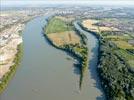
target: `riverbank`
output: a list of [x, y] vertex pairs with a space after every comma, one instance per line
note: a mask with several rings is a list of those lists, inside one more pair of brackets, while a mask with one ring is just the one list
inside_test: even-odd
[[[98, 64], [98, 68], [97, 68], [99, 76], [101, 80], [101, 84], [105, 92], [106, 96], [108, 100], [113, 100], [117, 99], [122, 100], [133, 100], [134, 98], [134, 85], [132, 85], [134, 82], [134, 75], [129, 70], [129, 66], [125, 60], [118, 51], [119, 50], [121, 50], [112, 42], [107, 40], [99, 34], [101, 34], [102, 33], [97, 33], [92, 31], [85, 27], [81, 24], [80, 24], [84, 30], [85, 30], [95, 35], [96, 37], [99, 41], [99, 51], [98, 49], [99, 55]], [[127, 88], [128, 87], [130, 88]]]
[[17, 57], [19, 56], [19, 52], [22, 52], [18, 50], [21, 50], [20, 44], [22, 43], [22, 38], [21, 33], [22, 35], [22, 31], [24, 28], [24, 24], [18, 23], [20, 24], [15, 25], [10, 28], [5, 30], [0, 33], [0, 38], [2, 42], [1, 41], [0, 47], [1, 51], [0, 52], [0, 95], [2, 92], [6, 87], [10, 79], [11, 76], [12, 78], [12, 74], [15, 72], [13, 71], [17, 68], [15, 68], [18, 64], [16, 63], [20, 62], [15, 60], [20, 58]]
[[[68, 53], [78, 61], [77, 67], [79, 68], [80, 72], [80, 78], [79, 85], [80, 91], [82, 87], [82, 83], [85, 71], [87, 69], [88, 65], [88, 59], [89, 61], [88, 54], [88, 49], [86, 45], [86, 36], [83, 36], [85, 35], [81, 33], [73, 27], [71, 23], [66, 22], [62, 22], [61, 18], [60, 20], [59, 18], [58, 21], [56, 21], [58, 20], [57, 19], [53, 19], [53, 18], [48, 20], [48, 26], [46, 26], [45, 25], [44, 32], [45, 30], [44, 36], [46, 37], [50, 44], [57, 48], [67, 52]], [[70, 33], [68, 34], [70, 41], [66, 42], [68, 41], [66, 39], [63, 39], [63, 37], [62, 35], [62, 39], [60, 41], [60, 42], [56, 43], [53, 39], [52, 37], [51, 39], [50, 34], [54, 35], [59, 33], [56, 32], [62, 32], [61, 34], [65, 34]], [[78, 35], [80, 37], [80, 41], [77, 37], [76, 39], [78, 42], [72, 40], [74, 40], [74, 36], [72, 36], [72, 34], [76, 34], [71, 32], [69, 31], [72, 30], [77, 33], [75, 37]], [[58, 24], [55, 26], [56, 24], [55, 22], [54, 25], [50, 25], [54, 23], [52, 22], [54, 21], [50, 21], [53, 20], [57, 22], [57, 23], [59, 22], [60, 24], [61, 25]], [[64, 28], [61, 28], [61, 31], [59, 28], [60, 25]], [[62, 40], [64, 40], [63, 42], [64, 43], [59, 43], [62, 42]], [[51, 32], [49, 32], [49, 30], [53, 31]], [[58, 30], [57, 28], [54, 28], [57, 27], [58, 26]], [[58, 39], [56, 38], [54, 38], [54, 39]], [[58, 35], [59, 36], [60, 36], [60, 34]], [[58, 37], [59, 38], [61, 38], [61, 37]], [[49, 26], [50, 26], [51, 26], [50, 28]], [[66, 24], [67, 23], [69, 24]], [[72, 27], [74, 28], [71, 28]], [[52, 28], [52, 30], [51, 29]]]
[[[18, 55], [19, 51], [21, 47], [19, 46], [21, 45], [23, 41], [22, 38], [22, 34], [25, 27], [25, 24], [29, 21], [37, 16], [37, 15], [28, 16], [24, 15], [24, 17], [20, 16], [20, 13], [19, 12], [15, 13], [13, 13], [14, 11], [12, 12], [11, 10], [11, 14], [10, 14], [6, 16], [1, 16], [1, 17], [4, 21], [6, 18], [6, 23], [4, 23], [3, 20], [1, 26], [3, 26], [3, 28], [1, 28], [0, 35], [1, 44], [0, 45], [0, 50], [1, 48], [0, 55], [0, 84], [1, 86], [0, 91], [3, 91], [3, 88], [6, 88], [9, 79], [7, 78], [10, 77], [10, 74], [12, 78], [12, 73], [14, 74], [14, 72], [12, 72], [12, 68], [12, 66], [15, 71], [17, 69], [13, 67], [18, 65], [17, 63], [19, 62], [14, 61]], [[17, 17], [14, 17], [15, 16]], [[17, 58], [18, 60], [18, 57]]]
[[42, 29], [43, 26], [47, 25], [46, 20], [48, 16], [45, 17], [43, 16], [34, 19], [27, 23], [27, 24], [22, 36], [23, 38], [24, 49], [24, 53], [23, 57], [21, 61], [20, 68], [18, 68], [13, 79], [12, 80], [8, 85], [6, 89], [1, 95], [1, 100], [26, 100], [41, 99], [45, 98], [47, 100], [51, 100], [55, 99], [60, 100], [69, 100], [67, 99], [74, 100], [88, 100], [89, 98], [93, 100], [99, 99], [104, 100], [103, 93], [101, 92], [99, 84], [98, 79], [96, 76], [95, 67], [97, 60], [97, 51], [96, 51], [98, 47], [97, 45], [98, 43], [93, 35], [89, 34], [85, 32], [84, 33], [88, 39], [87, 43], [88, 41], [89, 55], [90, 59], [87, 72], [85, 75], [84, 75], [81, 92], [79, 88], [80, 72], [78, 67], [73, 67], [75, 66], [75, 62], [78, 63], [77, 59], [68, 60], [66, 59], [69, 55], [66, 54], [66, 53], [51, 46], [43, 35], [41, 34], [43, 30]]
[[14, 75], [16, 71], [18, 66], [19, 66], [23, 53], [23, 48], [22, 50], [23, 46], [22, 43], [18, 45], [17, 48], [17, 52], [13, 61], [15, 63], [10, 67], [10, 71], [9, 71], [4, 75], [0, 81], [0, 94], [4, 91], [7, 86], [9, 82], [12, 78]]

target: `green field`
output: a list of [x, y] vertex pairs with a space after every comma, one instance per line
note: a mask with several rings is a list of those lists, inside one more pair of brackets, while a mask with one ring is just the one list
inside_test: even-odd
[[[127, 52], [127, 49], [133, 49], [134, 51], [134, 46], [128, 43], [128, 40], [130, 40], [134, 38], [129, 34], [117, 35], [107, 34], [107, 32], [104, 32], [102, 33], [100, 33], [102, 37], [106, 40], [110, 41], [115, 44], [118, 48], [116, 51], [118, 54], [119, 55], [121, 55], [126, 61], [130, 66], [130, 67], [134, 67], [134, 62], [133, 64], [134, 59], [134, 55]], [[111, 31], [108, 32], [109, 34], [110, 32], [113, 33]], [[103, 35], [106, 34], [108, 35]]]
[[115, 51], [122, 56], [131, 67], [134, 67], [134, 61], [133, 63], [134, 59], [134, 55], [128, 53], [126, 50], [122, 49], [119, 49]]
[[67, 31], [71, 31], [72, 29], [73, 28], [69, 25], [68, 24], [70, 23], [65, 22], [62, 20], [58, 18], [53, 17], [51, 20], [50, 19], [46, 28], [46, 32], [47, 34], [52, 33], [62, 32]]

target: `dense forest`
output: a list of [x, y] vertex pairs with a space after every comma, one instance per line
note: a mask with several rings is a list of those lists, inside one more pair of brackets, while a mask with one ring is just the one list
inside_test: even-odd
[[100, 43], [100, 49], [99, 64], [98, 69], [100, 77], [102, 81], [102, 86], [103, 86], [108, 100], [134, 100], [134, 74], [129, 70], [129, 66], [126, 62], [116, 51], [118, 49], [119, 49], [115, 44], [109, 41], [105, 40], [101, 40]]

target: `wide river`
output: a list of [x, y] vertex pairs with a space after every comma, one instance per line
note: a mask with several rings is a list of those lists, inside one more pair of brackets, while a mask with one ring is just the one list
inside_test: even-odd
[[78, 70], [74, 66], [75, 59], [74, 61], [71, 57], [71, 60], [67, 59], [70, 56], [66, 54], [66, 53], [55, 48], [50, 45], [43, 36], [42, 33], [42, 28], [46, 23], [47, 25], [46, 21], [47, 17], [38, 17], [28, 22], [23, 33], [24, 54], [20, 65], [18, 68], [16, 73], [12, 80], [10, 81], [8, 86], [5, 91], [1, 94], [0, 99], [1, 100], [104, 100], [104, 95], [102, 91], [98, 77], [97, 78], [96, 66], [98, 51], [97, 53], [98, 46], [98, 42], [96, 38], [91, 34], [84, 31], [76, 24], [78, 23], [74, 23], [76, 27], [80, 30], [84, 32], [88, 39], [89, 54], [90, 54], [89, 68], [88, 72], [84, 78], [83, 82], [82, 89], [83, 90], [79, 91], [79, 74]]

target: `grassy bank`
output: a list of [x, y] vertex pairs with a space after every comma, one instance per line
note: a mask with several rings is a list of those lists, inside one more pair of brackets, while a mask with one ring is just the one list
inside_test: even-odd
[[8, 84], [10, 80], [15, 73], [17, 69], [18, 65], [19, 66], [22, 55], [23, 51], [22, 46], [22, 44], [19, 44], [17, 48], [17, 52], [18, 51], [15, 57], [14, 62], [15, 64], [10, 67], [10, 71], [6, 73], [0, 81], [0, 94], [4, 91]]
[[63, 20], [53, 17], [54, 18], [51, 18], [48, 22], [48, 24], [45, 29], [46, 29], [45, 32], [45, 33], [49, 34], [50, 33], [54, 33], [67, 31], [71, 31], [72, 30], [72, 26], [69, 25], [69, 23], [63, 21]]
[[[84, 73], [88, 65], [88, 49], [86, 45], [85, 38], [85, 36], [77, 30], [77, 32], [74, 27], [71, 22], [70, 23], [66, 21], [66, 22], [60, 19], [58, 19], [54, 17], [48, 20], [48, 25], [44, 27], [45, 31], [44, 29], [45, 33], [44, 36], [46, 37], [50, 44], [57, 48], [65, 51], [78, 60], [79, 64], [76, 66], [79, 68], [80, 72], [80, 77], [79, 86], [81, 90], [83, 78], [84, 77]], [[66, 35], [69, 31], [69, 38], [71, 38], [69, 42], [68, 42], [64, 39], [65, 42], [60, 45], [56, 44], [53, 40], [54, 39], [49, 37], [51, 36], [48, 34], [59, 34], [58, 36], [60, 36], [60, 34], [61, 34]], [[75, 38], [70, 35], [75, 33], [70, 33], [70, 31], [72, 31], [76, 32], [76, 36], [79, 36], [80, 37], [80, 41], [79, 42], [77, 41], [73, 41], [74, 39]], [[62, 39], [64, 38], [62, 37], [61, 37]]]

